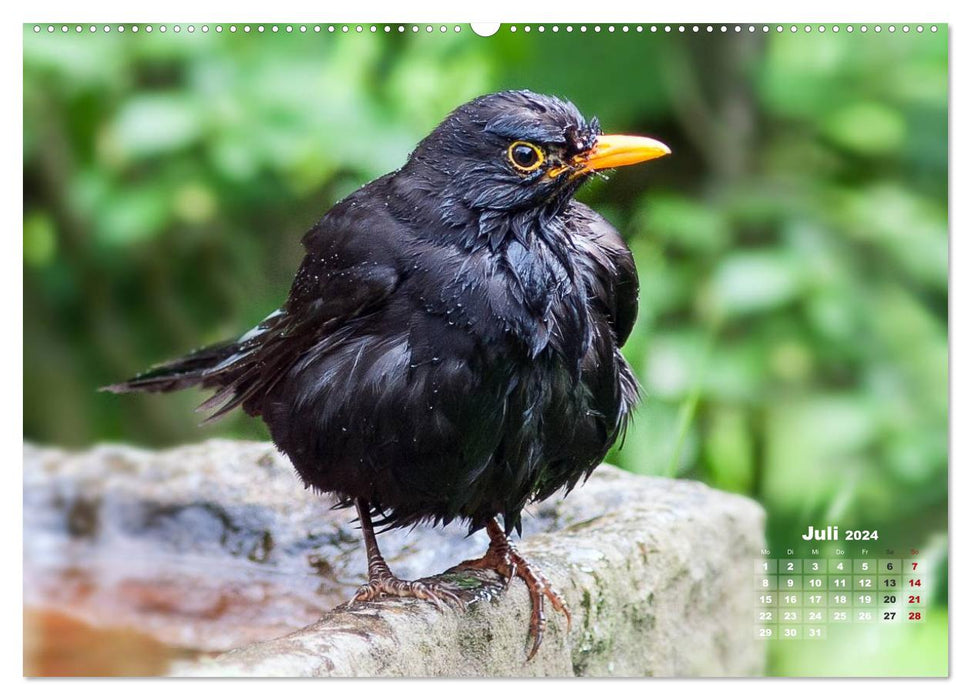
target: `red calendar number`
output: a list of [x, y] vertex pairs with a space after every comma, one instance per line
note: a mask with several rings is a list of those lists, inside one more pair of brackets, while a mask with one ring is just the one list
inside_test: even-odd
[[921, 599], [919, 595], [910, 595], [908, 598], [908, 602], [911, 604], [920, 604]]
[[911, 587], [920, 587], [921, 585], [921, 580], [919, 579], [910, 579], [909, 583]]
[[921, 613], [919, 612], [910, 612], [908, 618], [910, 620], [920, 620], [921, 618]]

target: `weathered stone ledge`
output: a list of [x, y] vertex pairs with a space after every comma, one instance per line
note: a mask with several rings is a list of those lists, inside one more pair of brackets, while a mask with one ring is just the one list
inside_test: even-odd
[[[65, 559], [74, 567], [110, 560], [130, 567], [134, 551], [139, 554], [138, 576], [156, 581], [187, 565], [195, 569], [186, 592], [218, 584], [243, 597], [196, 608], [168, 601], [162, 615], [134, 604], [129, 611], [117, 593], [125, 576], [113, 575], [99, 597], [88, 596], [85, 612], [89, 619], [110, 614], [115, 622], [143, 626], [168, 643], [228, 653], [173, 665], [174, 676], [754, 676], [763, 670], [763, 648], [753, 635], [752, 563], [763, 544], [763, 511], [754, 502], [688, 481], [635, 476], [605, 465], [571, 495], [532, 507], [520, 550], [540, 566], [572, 606], [573, 624], [567, 635], [563, 617], [548, 609], [550, 624], [543, 646], [532, 662], [525, 662], [529, 608], [526, 588], [516, 580], [505, 594], [491, 595], [495, 582], [484, 576], [483, 598], [463, 613], [410, 599], [340, 606], [364, 578], [364, 557], [351, 512], [329, 510], [330, 500], [303, 490], [284, 458], [269, 444], [213, 441], [159, 452], [104, 445], [79, 454], [25, 445], [25, 569], [42, 569]], [[388, 532], [378, 538], [395, 572], [404, 577], [429, 576], [484, 552], [486, 541], [481, 532], [469, 538], [461, 527]]]

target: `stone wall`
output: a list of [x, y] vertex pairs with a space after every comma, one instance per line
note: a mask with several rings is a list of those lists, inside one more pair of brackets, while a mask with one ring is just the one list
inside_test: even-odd
[[[563, 617], [548, 608], [549, 628], [536, 658], [526, 663], [529, 602], [525, 587], [517, 579], [505, 593], [489, 574], [478, 575], [478, 599], [465, 612], [410, 599], [343, 605], [364, 578], [365, 562], [352, 511], [330, 509], [331, 499], [304, 490], [286, 461], [269, 444], [213, 441], [159, 452], [104, 445], [81, 453], [25, 446], [25, 596], [30, 604], [73, 607], [90, 622], [134, 625], [174, 646], [221, 653], [176, 661], [172, 675], [347, 676], [753, 676], [763, 671], [764, 648], [754, 637], [753, 562], [763, 544], [763, 512], [755, 502], [689, 481], [635, 476], [605, 465], [564, 499], [556, 498], [529, 508], [521, 551], [543, 570], [568, 601], [574, 620], [568, 634]], [[409, 578], [433, 575], [486, 550], [483, 532], [468, 538], [460, 526], [387, 532], [378, 539], [396, 574]], [[49, 577], [66, 567], [93, 567], [94, 594], [72, 602]]]

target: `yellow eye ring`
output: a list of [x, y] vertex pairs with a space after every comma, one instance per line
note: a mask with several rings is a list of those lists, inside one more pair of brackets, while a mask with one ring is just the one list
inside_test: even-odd
[[511, 144], [507, 150], [507, 158], [514, 168], [523, 173], [528, 173], [536, 171], [543, 163], [545, 160], [544, 152], [537, 146], [531, 143], [523, 141], [516, 141]]

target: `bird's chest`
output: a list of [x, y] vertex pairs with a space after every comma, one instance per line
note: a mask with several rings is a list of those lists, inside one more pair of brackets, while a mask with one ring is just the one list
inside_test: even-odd
[[449, 328], [465, 333], [490, 349], [505, 354], [524, 354], [532, 360], [544, 352], [555, 354], [572, 366], [578, 363], [588, 343], [588, 322], [585, 296], [574, 280], [577, 276], [571, 267], [569, 259], [555, 253], [544, 243], [535, 241], [529, 246], [513, 241], [498, 251], [487, 250], [455, 257], [446, 268], [438, 269], [437, 292], [422, 299], [425, 311], [440, 316]]

